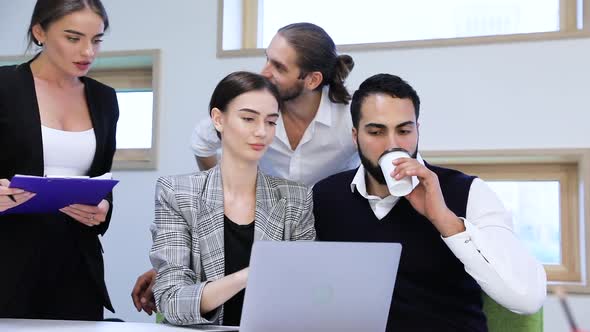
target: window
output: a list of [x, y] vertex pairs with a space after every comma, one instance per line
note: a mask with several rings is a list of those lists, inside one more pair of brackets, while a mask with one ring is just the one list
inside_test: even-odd
[[88, 75], [89, 76], [114, 88], [117, 93], [120, 115], [117, 130], [117, 149], [112, 169], [154, 168], [156, 164], [156, 143], [157, 95], [158, 51], [137, 51], [133, 52], [115, 53], [103, 52]]
[[401, 0], [301, 0], [289, 2], [277, 0], [220, 0], [220, 13], [222, 30], [220, 55], [223, 51], [258, 48], [266, 48], [273, 36], [279, 28], [293, 22], [311, 22], [323, 27], [332, 37], [337, 45], [377, 44], [406, 45], [426, 45], [439, 43], [448, 44], [458, 40], [476, 42], [494, 40], [493, 36], [510, 36], [515, 40], [521, 40], [529, 34], [551, 37], [566, 33], [579, 33], [585, 28], [583, 10], [590, 0], [450, 0], [446, 1], [426, 0], [405, 1]]
[[571, 291], [588, 290], [585, 250], [585, 237], [580, 235], [581, 230], [587, 229], [588, 203], [584, 193], [588, 192], [590, 179], [590, 152], [582, 150], [568, 150], [562, 151], [452, 152], [424, 152], [425, 159], [432, 163], [459, 170], [483, 178], [498, 195], [506, 207], [512, 214], [515, 233], [530, 251], [544, 264], [549, 280], [554, 283], [562, 283], [571, 287]]
[[[153, 102], [153, 91], [149, 90], [133, 90], [131, 91], [121, 91], [117, 92], [117, 96], [119, 108], [124, 110], [120, 115], [118, 122], [118, 127], [123, 129], [118, 131], [116, 139], [118, 149], [150, 149], [152, 146], [152, 134]], [[128, 130], [133, 127], [135, 130]]]
[[560, 193], [561, 185], [559, 180], [507, 180], [499, 181], [490, 176], [487, 182], [492, 189], [496, 192], [506, 207], [512, 214], [514, 225], [514, 231], [534, 255], [538, 259], [544, 264], [551, 265], [558, 265], [562, 263], [561, 254], [561, 242], [560, 211]]

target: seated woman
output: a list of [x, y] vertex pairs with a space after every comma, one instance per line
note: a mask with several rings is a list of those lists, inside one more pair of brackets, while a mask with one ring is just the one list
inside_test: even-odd
[[201, 324], [239, 325], [252, 243], [256, 240], [315, 240], [315, 234], [311, 190], [303, 185], [262, 174], [258, 169], [258, 162], [275, 136], [275, 127], [281, 103], [278, 91], [265, 77], [253, 73], [237, 72], [226, 76], [216, 87], [210, 101], [210, 115], [222, 142], [222, 161], [212, 169], [194, 174], [159, 178], [156, 187], [155, 220], [152, 227], [153, 243], [149, 258], [157, 272], [154, 295], [158, 309], [169, 323], [180, 325]]

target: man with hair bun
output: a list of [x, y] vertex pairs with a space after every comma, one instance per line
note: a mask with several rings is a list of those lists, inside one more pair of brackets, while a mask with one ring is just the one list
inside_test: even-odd
[[[319, 26], [309, 23], [294, 23], [279, 29], [265, 52], [267, 60], [261, 74], [271, 80], [279, 89], [284, 106], [277, 124], [277, 135], [260, 163], [262, 171], [275, 176], [310, 185], [330, 175], [357, 167], [360, 163], [355, 147], [350, 138], [352, 128], [348, 104], [351, 96], [344, 85], [344, 81], [354, 66], [353, 58], [348, 55], [338, 55], [332, 38]], [[191, 146], [201, 169], [209, 169], [217, 163], [216, 152], [221, 145], [209, 118], [198, 123], [191, 137]]]

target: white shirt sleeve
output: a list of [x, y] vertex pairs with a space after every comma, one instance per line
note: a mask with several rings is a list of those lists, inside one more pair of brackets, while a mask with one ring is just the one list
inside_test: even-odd
[[195, 156], [202, 157], [209, 157], [214, 155], [218, 152], [216, 151], [221, 148], [221, 142], [217, 135], [215, 128], [211, 119], [207, 117], [198, 122], [193, 131], [191, 137], [191, 148]]
[[546, 275], [542, 264], [535, 259], [513, 233], [511, 215], [505, 208], [499, 198], [487, 184], [480, 179], [475, 179], [472, 184], [469, 195], [466, 214], [464, 221], [466, 231], [442, 239], [459, 260], [464, 264], [466, 272], [470, 274], [487, 294], [497, 302], [511, 311], [522, 314], [532, 314], [539, 310], [546, 298]]

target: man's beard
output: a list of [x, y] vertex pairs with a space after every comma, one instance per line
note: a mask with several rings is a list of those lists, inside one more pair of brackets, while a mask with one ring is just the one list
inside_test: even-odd
[[377, 164], [377, 165], [373, 164], [363, 153], [361, 149], [360, 144], [358, 144], [358, 151], [361, 162], [366, 171], [380, 184], [385, 185], [386, 183], [381, 167]]
[[300, 96], [302, 94], [304, 86], [304, 82], [302, 81], [298, 81], [294, 86], [283, 91], [284, 90], [279, 90], [282, 101], [285, 102], [293, 100]]
[[[363, 153], [359, 143], [357, 143], [357, 147], [360, 159], [362, 164], [365, 169], [378, 183], [382, 185], [386, 185], [386, 181], [382, 169], [379, 164], [373, 164]], [[414, 152], [411, 157], [415, 159], [417, 158], [418, 148], [418, 143]], [[357, 140], [358, 142], [358, 137]]]

